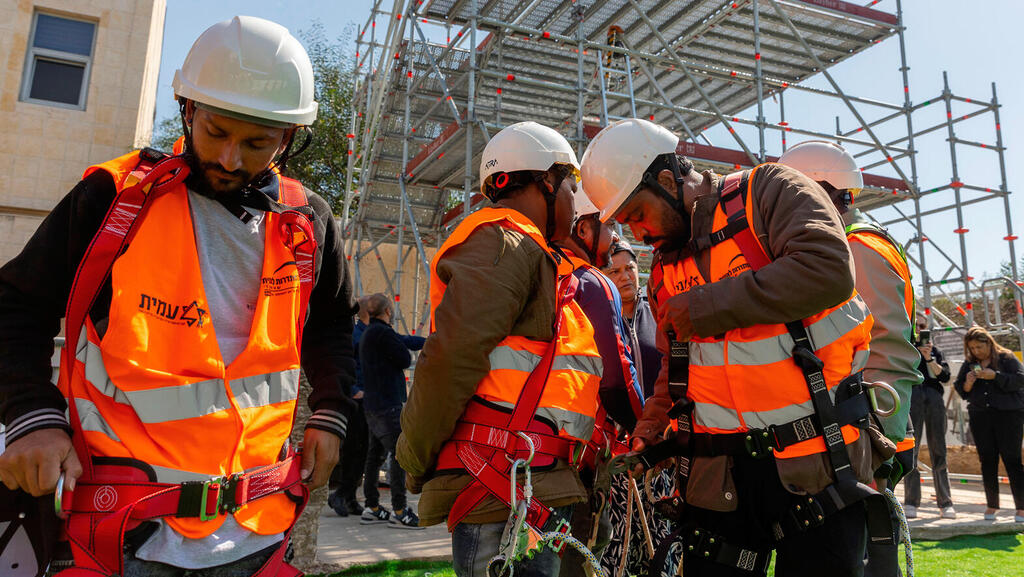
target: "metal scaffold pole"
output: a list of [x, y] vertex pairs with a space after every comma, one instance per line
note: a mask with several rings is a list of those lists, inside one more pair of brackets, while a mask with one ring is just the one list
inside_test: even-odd
[[1008, 248], [1013, 282], [1020, 282], [1018, 263], [1015, 250], [1015, 242], [1017, 238], [1013, 233], [1009, 193], [1007, 182], [1006, 167], [999, 110], [1000, 106], [998, 100], [995, 81], [991, 84], [992, 94], [992, 108], [994, 120], [997, 150], [1000, 170], [1000, 190], [1003, 195], [1003, 200], [1007, 234], [1004, 238], [1008, 243]]
[[948, 73], [943, 71], [943, 98], [946, 110], [947, 128], [952, 174], [951, 187], [954, 191], [956, 219], [958, 228], [954, 231], [959, 237], [959, 243], [961, 259], [960, 266], [964, 288], [964, 295], [967, 326], [974, 325], [973, 304], [971, 298], [970, 276], [968, 271], [966, 241], [965, 235], [968, 231], [964, 224], [963, 213], [963, 207], [961, 201], [961, 189], [963, 184], [960, 179], [959, 170], [957, 161], [956, 142], [957, 141], [952, 121], [952, 100], [948, 80]]
[[900, 70], [902, 77], [904, 91], [904, 113], [907, 129], [907, 148], [911, 151], [909, 155], [911, 170], [911, 176], [916, 192], [913, 199], [915, 218], [914, 224], [919, 251], [918, 262], [922, 277], [921, 281], [924, 310], [929, 329], [933, 326], [930, 278], [926, 266], [926, 249], [925, 244], [927, 240], [922, 227], [920, 191], [918, 187], [918, 177], [916, 159], [916, 154], [914, 150], [913, 105], [910, 94], [909, 83], [909, 70], [905, 40], [905, 29], [903, 22], [902, 0], [896, 0], [898, 24], [898, 35], [901, 63]]
[[468, 72], [466, 118], [464, 123], [465, 129], [465, 156], [463, 202], [463, 213], [462, 218], [468, 217], [472, 211], [473, 177], [474, 170], [473, 163], [474, 150], [473, 139], [473, 127], [477, 121], [475, 107], [475, 95], [477, 76], [477, 64], [476, 60], [477, 52], [477, 20], [478, 4], [477, 0], [470, 0], [470, 21], [469, 30], [470, 42], [468, 64], [469, 68]]
[[760, 162], [765, 162], [766, 158], [765, 137], [765, 120], [763, 102], [764, 95], [763, 90], [763, 79], [761, 57], [761, 47], [759, 13], [759, 4], [758, 0], [752, 0], [754, 47], [755, 70], [757, 97], [757, 125], [759, 137], [759, 154], [758, 158]]

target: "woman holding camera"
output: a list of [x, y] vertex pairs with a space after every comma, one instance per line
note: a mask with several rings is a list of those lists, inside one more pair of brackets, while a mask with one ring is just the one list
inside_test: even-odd
[[1011, 351], [999, 345], [984, 328], [975, 326], [969, 329], [964, 339], [965, 359], [954, 384], [955, 389], [968, 403], [971, 430], [979, 456], [987, 504], [985, 520], [993, 520], [999, 507], [998, 462], [1000, 456], [1007, 471], [1016, 510], [1014, 521], [1024, 524], [1024, 467], [1021, 453], [1024, 436], [1024, 367]]

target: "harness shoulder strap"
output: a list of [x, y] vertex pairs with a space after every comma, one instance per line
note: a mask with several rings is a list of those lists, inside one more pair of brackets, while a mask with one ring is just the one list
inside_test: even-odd
[[722, 210], [727, 216], [727, 225], [705, 237], [692, 240], [687, 247], [695, 254], [732, 239], [736, 242], [752, 270], [756, 271], [768, 264], [771, 260], [765, 252], [754, 234], [746, 215], [746, 209], [749, 199], [752, 177], [756, 169], [732, 173], [721, 178], [719, 182], [719, 203]]
[[293, 207], [302, 207], [308, 205], [308, 200], [303, 186], [298, 180], [278, 175], [279, 183], [279, 203]]

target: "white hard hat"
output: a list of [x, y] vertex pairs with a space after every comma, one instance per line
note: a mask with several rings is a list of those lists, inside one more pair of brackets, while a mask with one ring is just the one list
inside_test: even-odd
[[578, 219], [588, 215], [600, 213], [600, 211], [593, 203], [583, 189], [581, 184], [577, 189], [573, 196], [574, 204], [574, 210], [575, 218]]
[[481, 155], [480, 174], [481, 192], [485, 194], [489, 176], [520, 171], [546, 171], [556, 164], [563, 164], [571, 167], [574, 174], [578, 177], [580, 166], [573, 148], [563, 136], [553, 129], [531, 121], [525, 121], [508, 126], [490, 138]]
[[658, 156], [676, 151], [679, 141], [677, 136], [665, 128], [646, 120], [633, 118], [618, 121], [607, 126], [594, 137], [583, 155], [581, 173], [583, 187], [591, 201], [600, 211], [600, 220], [605, 221], [616, 212], [641, 183], [644, 173]]
[[311, 125], [316, 117], [318, 105], [314, 100], [314, 82], [312, 66], [304, 47], [281, 25], [257, 17], [237, 16], [231, 20], [220, 22], [207, 29], [194, 43], [181, 68], [175, 72], [172, 85], [176, 97], [188, 99], [215, 112], [274, 126]]
[[778, 163], [783, 164], [800, 171], [816, 182], [826, 182], [838, 190], [849, 190], [855, 196], [863, 187], [863, 177], [853, 156], [841, 146], [832, 142], [819, 140], [812, 140], [799, 143], [791, 147], [778, 159]]

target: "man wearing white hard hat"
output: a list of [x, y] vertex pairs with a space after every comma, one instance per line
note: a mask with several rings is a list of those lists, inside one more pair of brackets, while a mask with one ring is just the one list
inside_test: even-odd
[[[605, 128], [591, 141], [582, 161], [583, 188], [605, 218], [630, 226], [635, 237], [656, 248], [648, 289], [651, 306], [659, 322], [658, 345], [665, 357], [654, 392], [634, 433], [633, 448], [653, 457], [668, 446], [678, 455], [677, 484], [684, 499], [675, 502], [684, 550], [684, 575], [764, 575], [774, 549], [776, 576], [813, 575], [826, 566], [835, 575], [860, 575], [863, 569], [866, 517], [874, 522], [872, 536], [891, 534], [884, 499], [865, 484], [871, 482], [873, 441], [882, 434], [870, 428], [869, 407], [860, 373], [868, 353], [871, 314], [854, 290], [851, 258], [838, 214], [822, 189], [801, 173], [774, 163], [721, 177], [710, 172], [698, 173], [689, 160], [677, 154], [679, 139], [665, 128], [641, 119], [624, 119]], [[679, 420], [676, 432], [654, 450], [671, 416]], [[665, 541], [655, 559], [655, 568], [669, 552]]]
[[[860, 212], [852, 208], [857, 194], [863, 189], [863, 177], [852, 154], [836, 143], [824, 141], [805, 141], [792, 146], [777, 161], [796, 169], [817, 182], [829, 195], [844, 221], [855, 267], [857, 290], [871, 310], [874, 323], [871, 329], [871, 349], [864, 372], [866, 382], [887, 382], [899, 395], [900, 406], [892, 415], [882, 418], [881, 423], [886, 434], [898, 447], [893, 463], [887, 463], [875, 473], [881, 486], [893, 489], [902, 477], [914, 469], [915, 436], [913, 424], [909, 422], [912, 391], [920, 390], [923, 376], [918, 370], [921, 354], [916, 347], [916, 305], [909, 264], [902, 245], [884, 229], [867, 221]], [[883, 543], [878, 545], [869, 544], [865, 576], [887, 577], [900, 574], [896, 544]], [[956, 517], [947, 491], [944, 502], [938, 503], [945, 516]], [[913, 506], [906, 506], [908, 516], [915, 514]]]
[[[547, 531], [567, 531], [573, 505], [584, 500], [586, 493], [575, 466], [594, 430], [602, 363], [594, 339], [594, 329], [573, 298], [578, 283], [568, 262], [549, 244], [569, 236], [579, 165], [571, 145], [557, 131], [530, 121], [509, 125], [490, 139], [480, 158], [480, 191], [494, 204], [464, 217], [435, 255], [431, 270], [431, 332], [418, 359], [414, 380], [402, 417], [402, 432], [395, 455], [408, 474], [407, 483], [413, 493], [422, 493], [419, 503], [421, 525], [432, 525], [447, 521], [452, 537], [454, 568], [459, 577], [485, 577], [490, 560], [505, 548], [501, 538], [510, 514], [513, 459], [532, 468], [533, 498], [525, 512], [525, 530], [533, 534], [533, 544]], [[531, 558], [515, 565], [515, 574], [553, 577], [559, 573], [560, 558], [548, 547]], [[503, 568], [514, 559], [505, 557], [495, 564]]]
[[[603, 473], [611, 453], [627, 448], [619, 439], [621, 430], [625, 434], [632, 430], [642, 411], [643, 398], [626, 337], [626, 328], [623, 320], [621, 299], [613, 283], [599, 269], [609, 263], [611, 250], [619, 238], [610, 225], [599, 220], [599, 211], [579, 186], [574, 195], [575, 218], [568, 238], [558, 241], [557, 247], [568, 260], [579, 283], [575, 298], [594, 328], [595, 339], [603, 364], [600, 386], [601, 411], [579, 473], [588, 489], [588, 501], [575, 507], [572, 523], [574, 535], [589, 547], [599, 560], [611, 539], [612, 530], [610, 514], [611, 478]], [[573, 549], [563, 553], [561, 577], [585, 576], [587, 571], [583, 557]]]
[[[7, 486], [38, 495], [56, 492], [57, 507], [65, 514], [75, 564], [69, 575], [167, 576], [296, 575], [283, 561], [288, 535], [312, 488], [327, 483], [353, 402], [346, 396], [355, 372], [351, 343], [353, 304], [340, 233], [326, 201], [283, 173], [296, 134], [316, 120], [312, 66], [303, 47], [284, 27], [262, 19], [242, 16], [210, 26], [195, 42], [173, 83], [185, 134], [174, 157], [147, 148], [92, 167], [45, 220], [21, 253], [0, 271], [0, 407], [7, 429], [8, 449], [0, 458], [0, 477]], [[298, 398], [300, 368], [311, 384], [309, 418], [300, 455], [288, 442]], [[58, 386], [50, 385], [49, 361], [62, 316], [66, 330]]]

